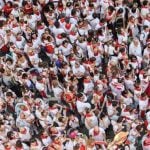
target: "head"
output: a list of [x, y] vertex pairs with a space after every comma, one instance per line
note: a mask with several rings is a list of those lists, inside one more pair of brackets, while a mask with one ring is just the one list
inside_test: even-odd
[[139, 42], [138, 38], [134, 38], [133, 41], [134, 45], [137, 46], [138, 46]]
[[94, 132], [98, 134], [100, 131], [98, 126], [95, 126], [94, 128]]

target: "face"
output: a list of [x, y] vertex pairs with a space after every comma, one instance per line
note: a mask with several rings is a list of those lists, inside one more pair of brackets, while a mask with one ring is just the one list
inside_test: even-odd
[[135, 20], [135, 18], [133, 16], [131, 19], [131, 22], [134, 22]]
[[57, 129], [54, 127], [52, 127], [51, 130], [52, 133], [57, 133]]
[[36, 34], [34, 34], [31, 36], [35, 39], [36, 38]]
[[136, 38], [134, 41], [133, 39], [134, 45], [136, 45], [137, 46], [139, 42], [138, 41]]
[[96, 126], [94, 129], [95, 134], [96, 133], [99, 133], [99, 128]]
[[75, 68], [79, 68], [80, 65], [79, 64], [75, 64]]
[[27, 46], [32, 47], [33, 45], [33, 43], [31, 42], [27, 44], [29, 45]]
[[9, 65], [12, 65], [12, 62], [11, 61], [7, 61], [8, 66]]
[[7, 6], [10, 7], [11, 6], [10, 3], [7, 3]]
[[66, 43], [65, 41], [64, 47], [67, 47], [68, 45], [67, 41]]
[[3, 125], [0, 126], [0, 131], [4, 131], [5, 130], [5, 126]]

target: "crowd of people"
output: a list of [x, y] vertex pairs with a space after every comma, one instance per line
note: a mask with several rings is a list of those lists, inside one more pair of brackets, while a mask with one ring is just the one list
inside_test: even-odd
[[150, 0], [0, 0], [0, 150], [139, 150], [150, 150], [150, 145], [150, 64]]

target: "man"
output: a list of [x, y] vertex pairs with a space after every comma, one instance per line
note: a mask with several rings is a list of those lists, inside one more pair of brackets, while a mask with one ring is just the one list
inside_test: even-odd
[[[105, 131], [100, 127], [96, 126], [94, 128], [90, 129], [89, 134], [96, 142], [105, 141], [106, 139]], [[101, 145], [103, 149], [106, 149], [105, 145]]]
[[148, 126], [147, 129], [148, 129], [147, 134], [144, 135], [142, 139], [142, 146], [143, 150], [149, 150], [150, 148], [150, 126]]
[[133, 55], [137, 56], [142, 57], [142, 50], [141, 45], [138, 39], [137, 38], [133, 39], [133, 40], [129, 46], [129, 55]]
[[87, 107], [88, 108], [90, 109], [91, 107], [91, 105], [87, 102], [86, 101], [84, 98], [83, 94], [81, 93], [80, 92], [77, 96], [77, 100], [76, 105], [78, 112], [82, 115]]
[[86, 71], [83, 65], [82, 65], [77, 62], [76, 62], [74, 67], [73, 65], [73, 69], [72, 67], [74, 75], [77, 77], [78, 81], [78, 90], [79, 92], [83, 91], [84, 87], [83, 83], [84, 77], [84, 75]]

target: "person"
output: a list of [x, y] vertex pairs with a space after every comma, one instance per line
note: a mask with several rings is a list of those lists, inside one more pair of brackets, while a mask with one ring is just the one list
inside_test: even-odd
[[[92, 138], [96, 141], [98, 142], [99, 141], [105, 141], [106, 139], [105, 135], [105, 131], [101, 128], [97, 126], [95, 126], [95, 127], [89, 130], [89, 134], [91, 137]], [[103, 143], [102, 148], [105, 149], [105, 145]]]
[[[112, 0], [68, 0], [64, 1], [58, 0], [0, 0], [0, 104], [0, 149], [4, 150], [13, 149], [20, 150], [24, 149], [39, 150], [47, 149], [52, 150], [56, 149], [65, 150], [75, 150], [120, 149], [149, 149], [149, 132], [150, 118], [149, 114], [150, 80], [150, 69], [149, 65], [150, 61], [150, 18], [149, 1], [145, 0], [138, 1], [130, 0], [120, 0], [116, 1]], [[118, 135], [124, 138], [114, 143], [109, 142], [115, 140]], [[139, 141], [143, 141], [141, 145]]]

